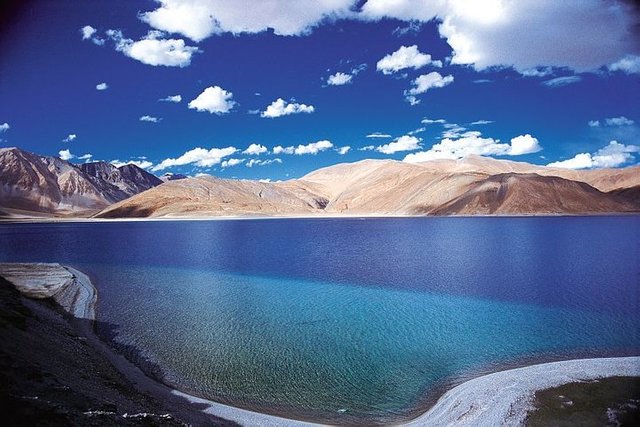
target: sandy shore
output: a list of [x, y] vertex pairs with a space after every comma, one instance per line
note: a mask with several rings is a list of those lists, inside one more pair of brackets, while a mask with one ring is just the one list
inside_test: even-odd
[[533, 396], [538, 391], [569, 383], [589, 381], [615, 376], [635, 377], [640, 376], [640, 357], [582, 359], [540, 364], [498, 372], [470, 380], [446, 392], [429, 411], [405, 425], [410, 426], [434, 425], [486, 426], [509, 425], [522, 425], [529, 411], [533, 410]]
[[[640, 357], [584, 359], [541, 364], [498, 372], [473, 379], [457, 386], [445, 393], [429, 411], [404, 425], [410, 426], [433, 425], [467, 425], [522, 425], [528, 412], [533, 409], [533, 398], [537, 391], [569, 383], [588, 381], [614, 376], [640, 376]], [[69, 313], [77, 318], [76, 329], [82, 332], [93, 351], [106, 358], [111, 365], [129, 381], [129, 386], [144, 396], [151, 396], [151, 405], [158, 412], [157, 401], [162, 409], [194, 426], [204, 423], [273, 426], [312, 426], [316, 424], [250, 411], [195, 397], [160, 384], [147, 376], [137, 367], [109, 347], [93, 333], [93, 313], [97, 292], [86, 275], [72, 268], [49, 264], [39, 264], [43, 269], [59, 269], [58, 280], [65, 285], [54, 293], [65, 295], [62, 301], [71, 300], [71, 304], [62, 305]], [[46, 291], [37, 290], [37, 282], [31, 281], [28, 289], [34, 296], [53, 292], [49, 281]], [[20, 277], [24, 281], [27, 273], [38, 271], [37, 264], [21, 264], [27, 272]], [[146, 400], [142, 397], [132, 396], [130, 400]], [[63, 341], [69, 332], [55, 339]], [[72, 275], [74, 280], [68, 281], [67, 273]], [[78, 393], [83, 394], [83, 388], [79, 385]], [[15, 275], [16, 269], [8, 268]]]

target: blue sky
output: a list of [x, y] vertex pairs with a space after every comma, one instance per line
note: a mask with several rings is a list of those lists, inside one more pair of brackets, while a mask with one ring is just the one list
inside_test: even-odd
[[7, 2], [0, 11], [0, 146], [15, 146], [41, 154], [60, 156], [74, 162], [97, 160], [135, 162], [159, 175], [168, 172], [273, 180], [297, 177], [323, 166], [372, 158], [418, 161], [475, 154], [573, 168], [620, 167], [638, 163], [640, 129], [640, 10], [630, 2], [607, 0], [557, 1], [545, 0], [420, 1], [410, 0], [340, 0], [251, 2], [224, 0], [98, 1], [49, 0]]

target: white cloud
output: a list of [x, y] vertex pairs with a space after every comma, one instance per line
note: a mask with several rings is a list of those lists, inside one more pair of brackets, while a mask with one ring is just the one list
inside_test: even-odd
[[128, 164], [131, 164], [143, 169], [147, 169], [152, 167], [153, 163], [149, 161], [145, 160], [133, 160], [123, 161], [117, 160], [113, 160], [108, 163], [110, 163], [116, 167], [120, 168], [118, 167], [124, 166]]
[[90, 39], [97, 31], [95, 28], [89, 25], [83, 26], [80, 30], [82, 34], [82, 39], [85, 40]]
[[624, 126], [633, 125], [634, 121], [623, 116], [618, 117], [610, 118], [605, 119], [605, 123], [609, 126]]
[[442, 20], [439, 31], [453, 49], [451, 63], [456, 64], [469, 64], [480, 70], [496, 66], [512, 66], [519, 71], [529, 70], [542, 66], [567, 67], [579, 72], [592, 71], [617, 60], [626, 54], [638, 51], [634, 33], [637, 16], [630, 2], [592, 0], [570, 1], [544, 0], [521, 0], [515, 1], [493, 0], [441, 0], [433, 1], [411, 0], [368, 0], [362, 8], [362, 18], [377, 20], [386, 17], [425, 22], [435, 19]]
[[519, 155], [534, 153], [542, 150], [542, 149], [537, 138], [533, 137], [529, 134], [526, 134], [515, 137], [511, 139], [511, 146], [507, 154], [512, 156]]
[[96, 89], [99, 91], [103, 91], [107, 89], [109, 87], [107, 83], [103, 82], [96, 85]]
[[188, 108], [203, 112], [207, 112], [219, 115], [230, 112], [236, 104], [236, 102], [232, 100], [234, 94], [225, 90], [218, 86], [209, 86], [197, 97], [188, 103]]
[[276, 146], [273, 149], [273, 154], [277, 155], [280, 154], [293, 154], [295, 149], [295, 147], [291, 146], [288, 147]]
[[487, 120], [476, 120], [478, 121], [471, 122], [470, 125], [481, 125], [490, 124], [494, 122], [495, 121]]
[[619, 60], [612, 64], [608, 68], [612, 71], [621, 71], [628, 74], [640, 73], [640, 56], [636, 55], [626, 55], [625, 57]]
[[236, 166], [242, 164], [247, 159], [230, 158], [232, 159], [225, 160], [221, 162], [221, 167], [224, 169], [230, 167]]
[[441, 88], [450, 84], [454, 81], [454, 77], [450, 75], [443, 77], [439, 72], [432, 72], [418, 77], [411, 83], [415, 86], [405, 92], [406, 99], [413, 105], [419, 103], [415, 96], [424, 93], [433, 88]]
[[131, 58], [139, 61], [145, 64], [155, 66], [185, 67], [190, 65], [193, 54], [199, 51], [197, 47], [187, 46], [183, 39], [165, 39], [161, 38], [163, 34], [157, 31], [150, 31], [143, 39], [136, 41], [125, 38], [120, 30], [108, 30], [106, 35], [114, 41], [116, 50]]
[[377, 70], [382, 72], [387, 75], [392, 74], [401, 70], [409, 68], [418, 69], [428, 65], [438, 67], [442, 67], [442, 61], [433, 61], [431, 55], [419, 52], [417, 45], [413, 45], [411, 46], [402, 46], [396, 51], [387, 55], [378, 61], [376, 66]]
[[283, 100], [282, 98], [278, 98], [278, 99], [274, 101], [261, 113], [261, 117], [266, 118], [274, 118], [283, 116], [287, 115], [303, 113], [313, 113], [315, 110], [314, 106], [310, 105], [302, 104], [293, 102], [289, 103]]
[[2, 124], [0, 124], [0, 133], [5, 132], [9, 129], [10, 129], [10, 125], [6, 122]]
[[80, 31], [82, 35], [82, 40], [91, 40], [94, 44], [99, 45], [103, 45], [105, 41], [105, 40], [94, 35], [97, 33], [97, 29], [89, 25], [86, 25], [80, 29]]
[[363, 63], [355, 67], [348, 73], [340, 72], [336, 72], [335, 74], [331, 75], [327, 78], [327, 84], [330, 85], [336, 86], [348, 84], [353, 81], [353, 77], [357, 75], [366, 69], [367, 65]]
[[479, 132], [469, 132], [457, 139], [452, 139], [446, 138], [434, 145], [427, 151], [408, 154], [404, 159], [405, 162], [421, 162], [439, 159], [457, 159], [465, 157], [472, 154], [485, 156], [500, 155], [520, 155], [538, 152], [542, 149], [537, 139], [528, 134], [519, 136], [512, 139], [510, 144], [502, 143], [498, 140], [491, 138], [483, 138]]
[[59, 158], [66, 161], [70, 160], [76, 157], [76, 156], [71, 153], [69, 149], [63, 149], [65, 150], [60, 150], [58, 154], [59, 154]]
[[364, 146], [358, 149], [358, 151], [374, 151], [376, 148], [376, 146], [372, 145], [367, 145], [369, 146]]
[[412, 151], [421, 148], [420, 143], [421, 139], [414, 136], [407, 135], [403, 135], [396, 140], [390, 143], [376, 147], [376, 151], [386, 154], [393, 154], [397, 152], [408, 151]]
[[598, 120], [590, 120], [587, 124], [591, 127], [610, 126], [629, 126], [634, 124], [634, 121], [624, 116], [618, 116], [620, 117], [607, 118], [602, 121]]
[[66, 142], [66, 143], [74, 141], [77, 137], [77, 135], [75, 134], [69, 134], [67, 137], [62, 140], [62, 142]]
[[351, 147], [349, 146], [342, 146], [344, 147], [339, 147], [335, 149], [338, 154], [343, 155], [347, 154], [351, 149]]
[[174, 95], [172, 96], [168, 96], [159, 100], [159, 101], [176, 103], [180, 103], [182, 100], [182, 99], [181, 95]]
[[435, 123], [439, 124], [443, 124], [447, 123], [446, 120], [442, 119], [433, 119], [425, 118], [421, 120], [421, 123], [426, 124], [435, 124]]
[[593, 160], [591, 154], [587, 153], [580, 153], [570, 159], [562, 161], [555, 162], [547, 164], [548, 167], [552, 167], [568, 169], [580, 169], [591, 168], [593, 165]]
[[194, 164], [199, 167], [209, 167], [221, 163], [222, 159], [232, 155], [238, 151], [235, 147], [230, 146], [225, 148], [213, 148], [209, 150], [199, 147], [188, 151], [178, 158], [169, 158], [164, 160], [152, 168], [152, 171], [160, 171], [175, 166], [181, 166], [189, 164]]
[[307, 34], [314, 27], [321, 23], [352, 15], [350, 8], [355, 5], [355, 0], [321, 0], [309, 1], [272, 0], [265, 2], [222, 1], [210, 0], [156, 0], [159, 4], [158, 9], [140, 14], [140, 19], [154, 28], [172, 33], [178, 33], [198, 42], [214, 34], [229, 32], [236, 34], [245, 33], [256, 33], [272, 29], [276, 35], [298, 35]]
[[575, 83], [577, 83], [583, 79], [579, 76], [566, 76], [562, 77], [559, 77], [544, 81], [542, 84], [549, 87], [560, 87]]
[[243, 152], [243, 154], [252, 155], [260, 155], [260, 154], [268, 152], [268, 149], [264, 146], [259, 144], [251, 143]]
[[139, 118], [140, 121], [145, 122], [157, 123], [163, 119], [147, 115], [144, 115]]
[[89, 153], [82, 155], [77, 158], [80, 160], [84, 160], [88, 162], [93, 156], [92, 154], [87, 154]]
[[251, 168], [252, 167], [256, 165], [258, 166], [262, 166], [276, 163], [281, 164], [282, 160], [279, 158], [261, 160], [257, 159], [253, 158], [255, 159], [250, 159], [246, 164], [246, 166]]
[[335, 86], [343, 85], [351, 83], [353, 77], [351, 74], [341, 73], [343, 72], [338, 72], [329, 76], [327, 79], [327, 84]]
[[609, 145], [602, 148], [595, 153], [580, 153], [572, 158], [567, 160], [550, 163], [546, 166], [551, 167], [570, 169], [610, 168], [618, 167], [635, 159], [632, 153], [636, 153], [640, 152], [640, 146], [634, 145], [627, 145], [621, 144], [616, 141], [610, 141]]
[[274, 147], [273, 152], [275, 155], [282, 154], [290, 154], [301, 155], [310, 154], [314, 155], [320, 152], [330, 149], [334, 147], [330, 141], [326, 140], [321, 140], [316, 142], [310, 143], [306, 145], [299, 145], [296, 147], [292, 146], [286, 147], [278, 146]]
[[374, 132], [365, 136], [367, 137], [365, 138], [391, 138], [392, 136], [393, 135], [378, 132]]

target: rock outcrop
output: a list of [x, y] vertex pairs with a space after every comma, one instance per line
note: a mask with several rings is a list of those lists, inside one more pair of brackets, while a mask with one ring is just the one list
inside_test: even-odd
[[63, 266], [57, 263], [0, 263], [0, 276], [12, 284], [26, 297], [38, 299], [52, 298], [66, 311], [75, 317], [84, 319], [95, 320], [95, 307], [97, 300], [97, 292], [90, 280], [85, 274], [72, 268]]

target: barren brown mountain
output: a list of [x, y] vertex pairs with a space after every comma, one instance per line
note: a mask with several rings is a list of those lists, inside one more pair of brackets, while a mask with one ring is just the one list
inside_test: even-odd
[[273, 183], [205, 177], [171, 181], [108, 207], [98, 217], [266, 216], [315, 215], [483, 215], [595, 214], [635, 212], [640, 210], [637, 193], [633, 188], [640, 185], [640, 167], [586, 171], [574, 171], [542, 167], [524, 163], [472, 156], [459, 160], [442, 160], [413, 164], [390, 160], [370, 160], [341, 164], [317, 170], [299, 179]]
[[126, 165], [119, 168], [104, 162], [89, 163], [78, 166], [58, 158], [41, 156], [15, 148], [0, 148], [0, 213], [5, 216], [64, 215], [76, 216], [94, 213], [116, 202], [162, 183], [157, 177], [133, 165]]

